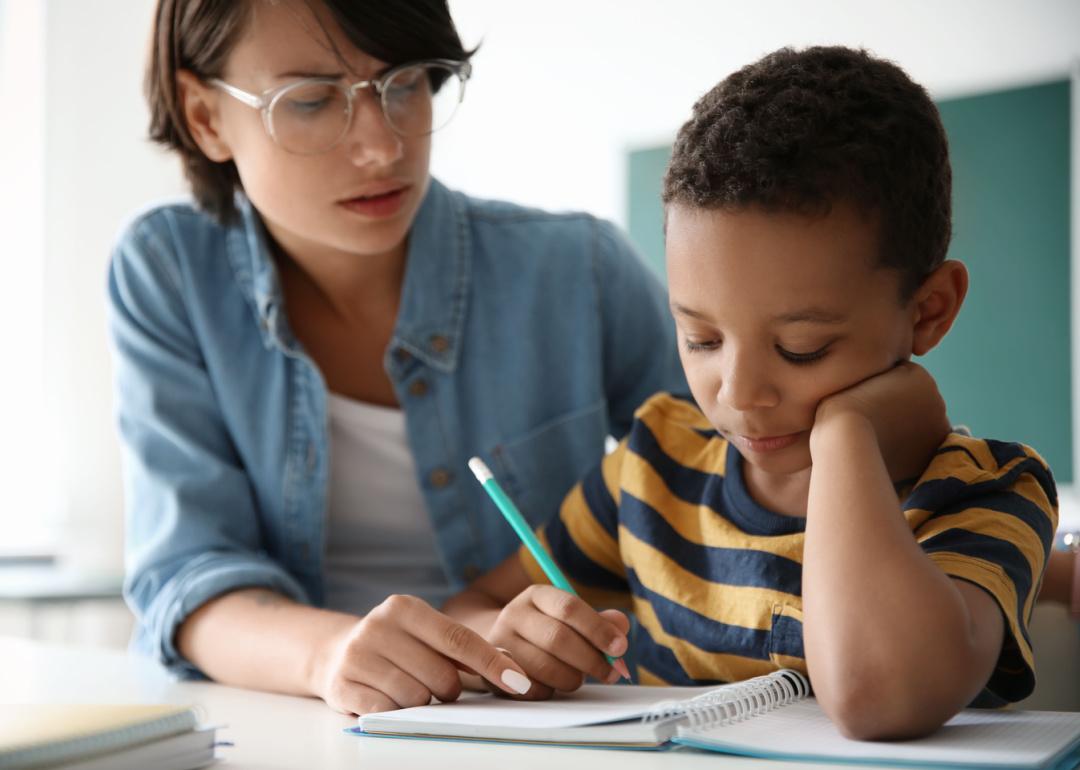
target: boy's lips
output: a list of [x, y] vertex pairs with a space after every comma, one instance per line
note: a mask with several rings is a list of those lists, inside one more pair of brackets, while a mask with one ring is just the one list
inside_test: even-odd
[[770, 452], [785, 448], [797, 442], [806, 431], [800, 431], [793, 433], [775, 436], [768, 436], [754, 437], [738, 434], [733, 437], [740, 447], [756, 453]]

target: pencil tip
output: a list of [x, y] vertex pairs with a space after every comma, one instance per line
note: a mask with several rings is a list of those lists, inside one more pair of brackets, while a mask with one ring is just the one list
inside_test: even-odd
[[613, 661], [611, 665], [622, 677], [628, 681], [632, 681], [630, 674], [626, 663], [620, 658]]

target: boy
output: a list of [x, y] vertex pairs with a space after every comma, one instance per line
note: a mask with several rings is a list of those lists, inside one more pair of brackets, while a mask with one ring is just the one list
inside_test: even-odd
[[513, 655], [535, 683], [530, 698], [577, 687], [586, 673], [609, 682], [616, 678], [600, 653], [624, 654], [628, 621], [617, 609], [597, 613], [588, 606], [631, 607], [639, 623], [633, 650], [642, 684], [693, 684], [744, 679], [786, 666], [809, 672], [818, 702], [846, 735], [864, 739], [900, 738], [930, 733], [967, 704], [996, 705], [1021, 699], [1034, 688], [1033, 660], [1026, 628], [1056, 523], [1056, 491], [1047, 465], [1029, 447], [951, 434], [943, 401], [927, 371], [907, 360], [938, 345], [957, 315], [968, 285], [965, 267], [945, 259], [950, 233], [950, 171], [944, 130], [928, 94], [892, 64], [844, 47], [778, 51], [730, 76], [700, 100], [679, 133], [664, 183], [669, 294], [685, 372], [696, 403], [660, 393], [641, 406], [630, 434], [565, 500], [559, 517], [542, 530], [545, 543], [581, 592], [582, 601], [544, 584], [543, 574], [524, 551], [475, 583], [446, 607]]

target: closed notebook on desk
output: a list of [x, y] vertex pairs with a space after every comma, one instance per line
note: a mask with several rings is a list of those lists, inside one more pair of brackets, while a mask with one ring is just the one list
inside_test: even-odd
[[362, 716], [352, 732], [376, 736], [475, 740], [616, 748], [661, 749], [680, 745], [738, 755], [793, 760], [894, 765], [1004, 769], [1073, 767], [1080, 755], [1080, 713], [965, 710], [929, 738], [898, 742], [867, 742], [844, 739], [809, 694], [806, 680], [797, 672], [785, 671], [730, 685], [702, 688], [660, 688], [589, 684], [574, 693], [544, 702], [511, 701], [488, 696], [467, 697], [457, 702]]
[[54, 768], [58, 770], [121, 770], [125, 768], [154, 768], [158, 770], [190, 770], [214, 763], [214, 728], [198, 728], [195, 712], [189, 707], [169, 705], [19, 704], [0, 704], [0, 770], [30, 770], [34, 768]]

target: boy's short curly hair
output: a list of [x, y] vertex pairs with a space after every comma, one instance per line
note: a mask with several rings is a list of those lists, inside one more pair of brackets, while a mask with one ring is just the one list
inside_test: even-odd
[[924, 278], [944, 261], [951, 236], [951, 174], [946, 136], [936, 108], [926, 91], [894, 64], [846, 47], [814, 47], [803, 50], [780, 49], [732, 74], [703, 96], [693, 107], [692, 116], [679, 130], [664, 180], [662, 198], [665, 206], [675, 203], [710, 209], [737, 210], [748, 206], [825, 216], [834, 202], [848, 201], [878, 221], [880, 245], [879, 264], [900, 270], [902, 299], [907, 301]]

